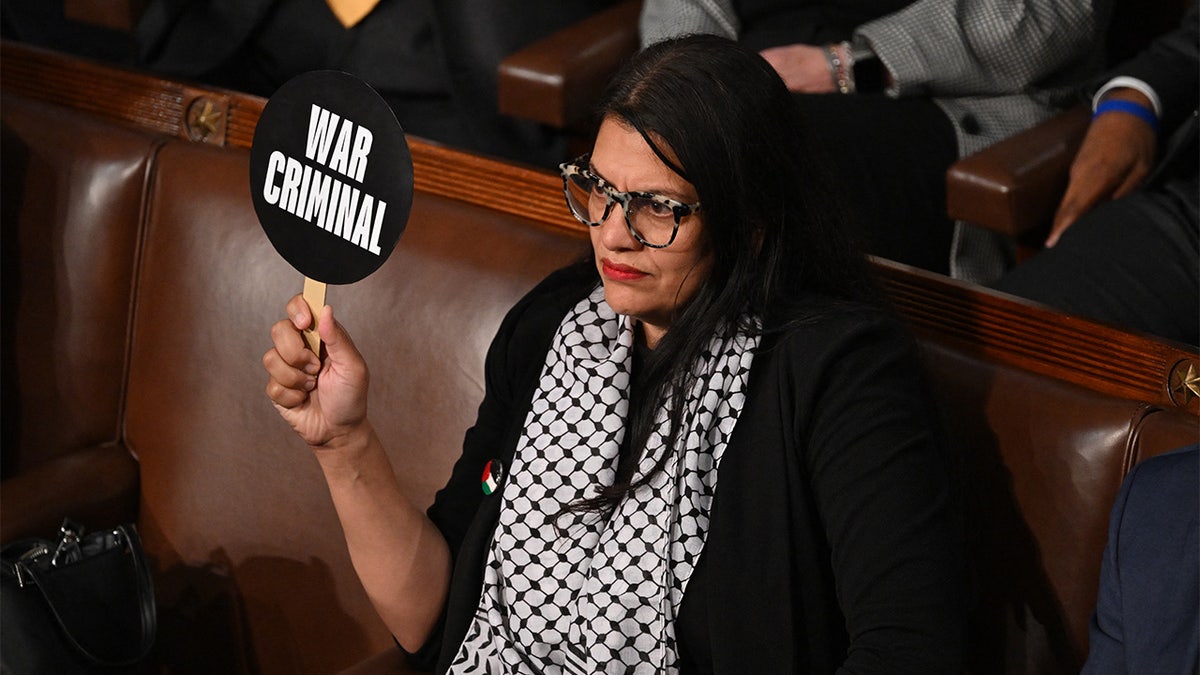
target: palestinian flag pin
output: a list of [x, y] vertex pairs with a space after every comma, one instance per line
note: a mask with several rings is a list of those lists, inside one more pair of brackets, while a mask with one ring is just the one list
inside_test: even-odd
[[483, 470], [481, 487], [484, 494], [489, 495], [493, 494], [498, 488], [503, 476], [503, 464], [498, 460], [493, 459], [487, 462]]

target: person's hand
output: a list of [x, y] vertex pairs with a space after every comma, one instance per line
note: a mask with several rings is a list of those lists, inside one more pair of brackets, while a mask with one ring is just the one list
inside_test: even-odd
[[[1067, 189], [1057, 210], [1045, 246], [1053, 247], [1065, 231], [1080, 217], [1102, 202], [1125, 196], [1140, 186], [1152, 168], [1156, 151], [1156, 135], [1152, 127], [1145, 121], [1133, 115], [1120, 112], [1110, 112], [1097, 116], [1090, 124], [1081, 146], [1070, 167]], [[1135, 101], [1149, 108], [1149, 101], [1139, 92], [1123, 89], [1108, 97]]]
[[263, 364], [269, 376], [266, 393], [284, 419], [306, 443], [314, 447], [333, 447], [366, 428], [368, 373], [366, 365], [344, 328], [334, 320], [331, 306], [324, 307], [317, 319], [317, 329], [326, 353], [324, 363], [308, 348], [300, 331], [307, 329], [314, 319], [300, 294], [288, 301], [286, 309], [289, 319], [276, 322], [271, 329], [273, 347], [263, 355]]
[[772, 66], [781, 77], [789, 90], [802, 93], [831, 93], [837, 90], [823, 47], [800, 44], [766, 48], [759, 53]]

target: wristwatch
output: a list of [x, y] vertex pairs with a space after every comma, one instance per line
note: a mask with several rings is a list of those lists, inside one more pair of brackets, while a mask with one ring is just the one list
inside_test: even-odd
[[883, 91], [885, 87], [884, 67], [878, 56], [865, 39], [856, 35], [849, 43], [849, 50], [852, 64], [852, 72], [855, 91], [862, 93], [878, 93]]

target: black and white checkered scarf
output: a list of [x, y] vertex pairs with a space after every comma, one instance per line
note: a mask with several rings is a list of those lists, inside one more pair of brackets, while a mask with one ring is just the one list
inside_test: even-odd
[[655, 428], [639, 461], [637, 479], [651, 470], [664, 452], [670, 452], [664, 471], [621, 501], [607, 521], [593, 512], [561, 514], [563, 508], [613, 483], [628, 412], [634, 338], [632, 319], [615, 314], [604, 300], [603, 288], [598, 288], [567, 315], [556, 333], [502, 492], [501, 510], [488, 557], [479, 608], [450, 670], [457, 673], [529, 673], [676, 672], [678, 658], [673, 625], [683, 594], [704, 546], [720, 460], [741, 410], [757, 336], [715, 337], [695, 367], [680, 435], [674, 449], [665, 448], [669, 427], [665, 406], [658, 414]]

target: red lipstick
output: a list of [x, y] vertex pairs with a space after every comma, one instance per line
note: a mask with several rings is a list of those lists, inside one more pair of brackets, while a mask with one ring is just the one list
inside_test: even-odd
[[632, 281], [644, 278], [647, 274], [633, 267], [613, 262], [605, 258], [601, 260], [603, 273], [605, 277], [616, 281]]

